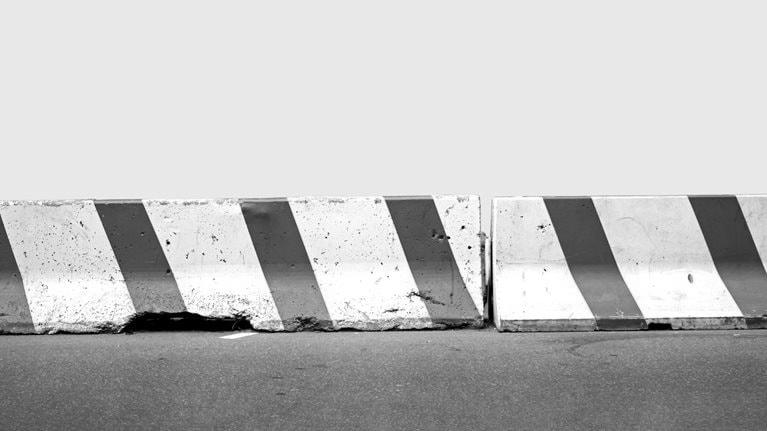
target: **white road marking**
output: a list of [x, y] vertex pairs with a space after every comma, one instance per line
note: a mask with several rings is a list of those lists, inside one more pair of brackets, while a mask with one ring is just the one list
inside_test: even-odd
[[224, 339], [230, 339], [228, 340], [242, 338], [250, 336], [255, 335], [258, 333], [256, 332], [239, 332], [241, 333], [237, 333], [219, 337], [219, 338]]

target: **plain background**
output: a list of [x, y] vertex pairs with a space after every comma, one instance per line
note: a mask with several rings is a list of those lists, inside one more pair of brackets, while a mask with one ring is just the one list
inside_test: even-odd
[[763, 145], [767, 142], [767, 3], [760, 1], [397, 1], [74, 1], [7, 1], [0, 3], [0, 199], [257, 197], [295, 195], [478, 193], [484, 198], [485, 221], [491, 195], [767, 193]]

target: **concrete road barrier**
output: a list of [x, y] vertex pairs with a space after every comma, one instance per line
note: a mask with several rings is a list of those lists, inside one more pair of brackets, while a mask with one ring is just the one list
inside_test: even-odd
[[485, 306], [479, 200], [477, 196], [437, 196], [429, 197], [385, 197], [194, 200], [0, 202], [0, 332], [13, 333], [90, 332], [117, 331], [141, 317], [181, 313], [210, 318], [234, 318], [247, 320], [255, 329], [275, 331], [356, 329], [367, 330], [434, 328], [483, 325]]
[[727, 328], [767, 328], [767, 273], [764, 268], [767, 255], [767, 196], [674, 196], [670, 197], [495, 198], [492, 209], [493, 309], [495, 324], [499, 330], [516, 331], [579, 330], [637, 330], [655, 326], [680, 329]]

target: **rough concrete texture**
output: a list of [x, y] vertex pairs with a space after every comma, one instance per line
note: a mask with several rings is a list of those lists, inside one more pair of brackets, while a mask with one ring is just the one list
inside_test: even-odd
[[112, 250], [92, 201], [75, 201], [71, 202], [8, 202], [0, 204], [0, 213], [18, 270], [0, 274], [4, 278], [19, 276], [22, 281], [30, 318], [36, 332], [91, 332], [117, 329], [126, 324], [135, 313], [134, 307]]
[[478, 196], [436, 196], [415, 198], [384, 197], [187, 200], [21, 202], [0, 202], [0, 216], [4, 230], [0, 232], [0, 331], [9, 333], [102, 332], [143, 326], [142, 321], [159, 323], [188, 319], [195, 322], [218, 320], [265, 331], [328, 330], [346, 329], [373, 330], [482, 326], [486, 299]]
[[767, 305], [764, 238], [767, 196], [661, 196], [653, 197], [495, 198], [493, 204], [493, 297], [495, 324], [501, 330], [522, 331], [571, 330], [622, 330], [667, 327], [675, 329], [728, 329], [764, 327]]

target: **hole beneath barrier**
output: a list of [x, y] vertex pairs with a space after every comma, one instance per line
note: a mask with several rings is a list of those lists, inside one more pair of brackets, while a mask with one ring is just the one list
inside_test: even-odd
[[170, 313], [140, 313], [133, 317], [120, 331], [125, 333], [140, 332], [163, 331], [228, 331], [254, 329], [249, 321], [243, 317], [227, 318], [211, 318], [188, 312]]
[[653, 331], [666, 330], [672, 330], [672, 325], [669, 323], [659, 323], [655, 322], [657, 323], [648, 323], [647, 330]]

